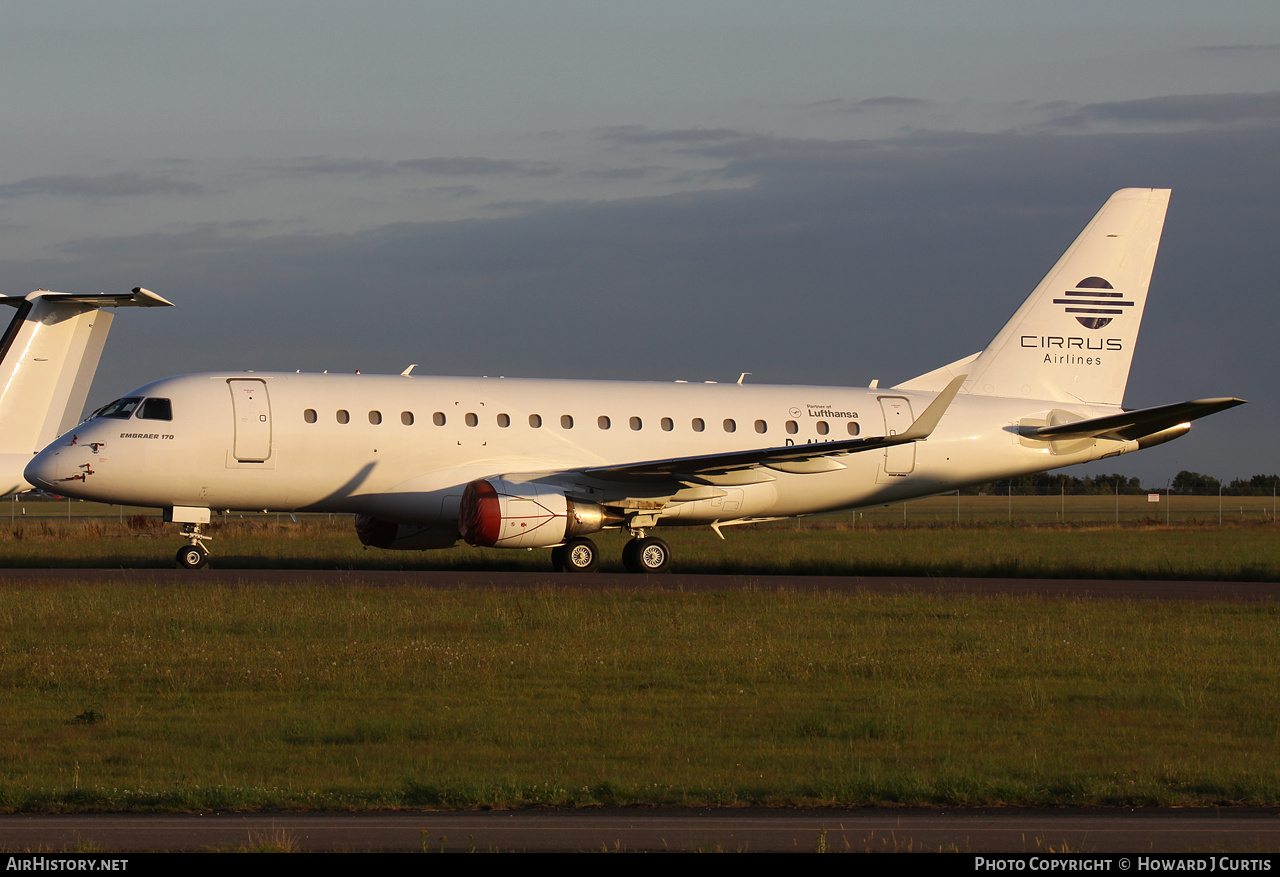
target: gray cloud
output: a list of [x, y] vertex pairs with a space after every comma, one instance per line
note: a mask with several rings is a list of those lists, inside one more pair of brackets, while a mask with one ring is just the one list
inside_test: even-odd
[[351, 234], [256, 236], [208, 226], [177, 233], [76, 241], [55, 258], [0, 262], [0, 269], [15, 288], [110, 289], [144, 285], [178, 303], [176, 310], [121, 318], [95, 393], [116, 394], [166, 373], [222, 368], [399, 371], [411, 361], [424, 373], [731, 380], [750, 370], [758, 381], [858, 385], [877, 377], [885, 387], [982, 348], [1112, 191], [1127, 186], [1171, 186], [1174, 195], [1128, 398], [1135, 406], [1234, 394], [1260, 403], [1198, 423], [1191, 438], [1139, 455], [1137, 465], [1208, 471], [1227, 478], [1272, 470], [1280, 377], [1256, 363], [1274, 346], [1270, 328], [1280, 321], [1280, 258], [1271, 241], [1280, 218], [1280, 128], [1065, 136], [928, 132], [877, 142], [752, 138], [704, 142], [697, 148], [748, 184], [736, 188], [595, 203], [520, 202], [481, 220], [392, 224]]
[[326, 174], [375, 177], [405, 172], [452, 176], [493, 175], [507, 175], [527, 177], [552, 176], [559, 173], [559, 169], [547, 163], [489, 159], [482, 157], [431, 157], [391, 162], [371, 159], [335, 158], [327, 156], [297, 158], [282, 167], [288, 174]]
[[1167, 124], [1196, 123], [1215, 125], [1228, 125], [1245, 122], [1273, 122], [1280, 119], [1280, 90], [1263, 93], [1243, 93], [1200, 95], [1175, 95], [1126, 101], [1089, 104], [1055, 115], [1048, 124], [1056, 127], [1071, 128], [1096, 123], [1114, 122]]
[[1256, 55], [1274, 54], [1280, 51], [1280, 44], [1248, 44], [1201, 46], [1194, 47], [1194, 51], [1225, 54]]
[[396, 162], [396, 168], [431, 174], [438, 174], [455, 176], [468, 175], [512, 175], [528, 177], [557, 175], [560, 169], [546, 163], [499, 160], [477, 157], [431, 157]]
[[840, 98], [817, 101], [807, 105], [811, 109], [827, 111], [832, 110], [843, 113], [858, 114], [881, 111], [899, 111], [938, 106], [936, 101], [926, 99], [887, 95], [855, 101]]
[[934, 105], [933, 101], [923, 99], [892, 96], [882, 96], [863, 100], [853, 104], [851, 108], [857, 111], [867, 109], [877, 109], [881, 108], [900, 109]]
[[606, 180], [633, 180], [649, 178], [662, 174], [671, 172], [671, 168], [650, 165], [643, 167], [609, 168], [600, 170], [583, 172], [579, 176], [590, 178]]
[[659, 144], [663, 143], [684, 144], [697, 144], [737, 139], [747, 136], [745, 132], [726, 128], [704, 129], [700, 128], [668, 130], [652, 129], [641, 126], [623, 126], [611, 128], [601, 129], [599, 136], [606, 141], [624, 144]]
[[458, 199], [480, 195], [482, 190], [474, 185], [455, 185], [451, 186], [431, 186], [423, 188], [405, 188], [404, 192], [423, 192], [443, 195], [452, 199]]
[[386, 161], [369, 159], [334, 158], [328, 156], [298, 157], [280, 168], [290, 174], [302, 175], [317, 174], [350, 175], [368, 177], [382, 176], [395, 173], [396, 169], [392, 163]]
[[112, 174], [94, 176], [86, 175], [55, 175], [35, 177], [0, 185], [0, 197], [12, 198], [36, 195], [50, 195], [97, 199], [162, 194], [198, 194], [205, 190], [200, 184], [176, 180], [168, 176], [147, 176], [130, 172], [120, 172]]

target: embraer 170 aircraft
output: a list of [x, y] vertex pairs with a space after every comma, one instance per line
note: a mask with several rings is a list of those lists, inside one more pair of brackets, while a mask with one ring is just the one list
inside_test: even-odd
[[0, 341], [0, 496], [32, 489], [22, 472], [40, 450], [79, 421], [114, 316], [99, 309], [127, 306], [171, 306], [167, 301], [145, 289], [135, 288], [130, 294], [74, 294], [37, 290], [25, 296], [1, 296], [0, 303], [16, 309]]
[[565, 571], [594, 571], [600, 559], [590, 533], [621, 527], [633, 534], [621, 557], [630, 571], [660, 573], [670, 567], [670, 547], [647, 532], [659, 526], [723, 526], [884, 504], [1125, 453], [1183, 436], [1193, 419], [1242, 403], [1234, 398], [1205, 399], [1133, 411], [1121, 407], [1170, 191], [1129, 188], [1113, 195], [985, 350], [889, 389], [715, 384], [311, 374], [218, 373], [175, 377], [146, 385], [104, 408], [42, 452], [25, 470], [29, 481], [59, 493], [114, 503], [164, 507], [167, 519], [183, 524], [188, 543], [178, 554], [178, 565], [194, 568], [208, 563], [201, 527], [214, 509], [244, 508], [355, 513], [359, 537], [366, 545], [399, 549], [447, 548], [462, 539], [476, 546], [551, 549], [553, 565]]

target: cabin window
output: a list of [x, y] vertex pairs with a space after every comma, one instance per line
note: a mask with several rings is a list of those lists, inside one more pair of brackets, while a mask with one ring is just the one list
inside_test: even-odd
[[643, 425], [640, 417], [633, 416], [629, 420], [629, 426], [633, 431], [637, 431], [641, 430]]
[[304, 410], [304, 421], [307, 423], [317, 423], [317, 412], [313, 409], [308, 408]]
[[143, 403], [138, 415], [139, 419], [146, 419], [168, 421], [172, 421], [171, 403], [169, 399], [163, 398], [148, 398]]
[[128, 419], [142, 401], [142, 397], [125, 397], [110, 403], [97, 411], [93, 416], [122, 419]]
[[732, 419], [727, 418], [723, 422], [723, 428], [726, 433], [732, 433], [736, 431], [736, 422]]
[[661, 430], [669, 432], [673, 430], [674, 426], [673, 420], [668, 417], [663, 417], [660, 422]]
[[478, 417], [475, 413], [469, 412], [465, 416], [464, 420], [468, 427], [474, 427], [478, 425]]
[[571, 415], [566, 414], [561, 416], [560, 420], [561, 428], [566, 429], [573, 429], [573, 419]]
[[691, 425], [694, 432], [703, 432], [705, 429], [705, 421], [701, 418], [693, 418]]
[[336, 413], [336, 419], [339, 424], [348, 424], [350, 419], [349, 411], [340, 408]]
[[788, 420], [785, 424], [785, 431], [789, 434], [794, 435], [798, 433], [798, 425], [796, 421], [792, 420]]
[[849, 421], [847, 424], [848, 435], [853, 436], [858, 436], [860, 433], [860, 427], [858, 421]]
[[404, 411], [401, 415], [401, 421], [404, 426], [412, 426], [414, 422], [414, 415], [408, 411]]
[[764, 434], [767, 432], [767, 423], [763, 420], [756, 420], [754, 424], [755, 433]]
[[370, 410], [368, 416], [369, 422], [373, 425], [379, 425], [382, 421], [382, 416], [380, 412], [375, 410]]
[[598, 417], [598, 427], [602, 430], [608, 430], [611, 426], [611, 421], [609, 417], [602, 415]]
[[529, 424], [531, 428], [540, 428], [542, 425], [542, 418], [537, 414], [530, 414], [528, 420]]
[[444, 426], [446, 422], [446, 415], [442, 412], [435, 412], [433, 415], [433, 423], [437, 426]]
[[505, 413], [501, 413], [497, 415], [496, 421], [499, 427], [504, 428], [508, 428], [511, 421], [509, 415]]
[[820, 420], [815, 423], [816, 430], [819, 435], [826, 435], [830, 432], [829, 424], [825, 421]]

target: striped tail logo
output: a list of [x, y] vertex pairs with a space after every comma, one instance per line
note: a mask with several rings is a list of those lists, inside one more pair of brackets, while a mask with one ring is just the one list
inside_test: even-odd
[[1134, 307], [1134, 301], [1125, 301], [1122, 293], [1114, 291], [1112, 285], [1102, 277], [1090, 276], [1079, 282], [1076, 287], [1063, 292], [1066, 298], [1054, 299], [1054, 304], [1065, 305], [1065, 313], [1072, 315], [1083, 327], [1091, 329], [1100, 329], [1110, 324], [1115, 317], [1125, 313], [1124, 308]]

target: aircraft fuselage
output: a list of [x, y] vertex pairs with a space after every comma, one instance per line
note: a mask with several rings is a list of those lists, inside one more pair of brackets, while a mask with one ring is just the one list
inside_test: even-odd
[[[402, 522], [456, 525], [460, 497], [468, 482], [500, 473], [515, 473], [532, 482], [544, 474], [581, 496], [610, 504], [621, 487], [574, 473], [596, 466], [884, 435], [904, 430], [937, 394], [878, 389], [690, 383], [660, 383], [273, 373], [220, 373], [169, 378], [140, 388], [127, 396], [141, 401], [126, 417], [96, 416], [56, 442], [32, 463], [30, 475], [70, 496], [146, 506], [351, 512]], [[1057, 402], [959, 395], [928, 440], [839, 457], [808, 472], [771, 468], [707, 474], [655, 510], [665, 526], [812, 514], [945, 492], [963, 485], [1069, 465], [1137, 448], [1136, 441], [1093, 440], [1068, 449], [1020, 436], [1020, 424], [1044, 425], [1048, 411], [1066, 409], [1083, 419], [1119, 409]], [[145, 416], [151, 399], [167, 400], [168, 420]], [[646, 485], [638, 482], [622, 491], [642, 497]]]

